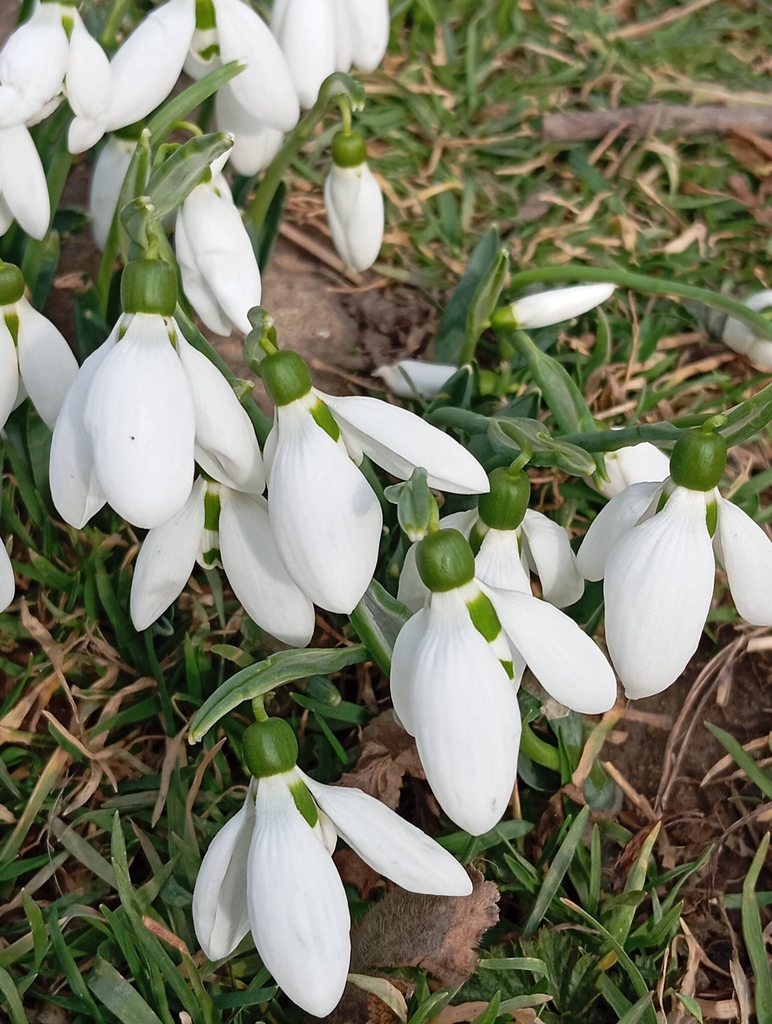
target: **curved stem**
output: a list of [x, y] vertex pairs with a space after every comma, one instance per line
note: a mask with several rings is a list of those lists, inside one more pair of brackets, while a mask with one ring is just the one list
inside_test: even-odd
[[560, 758], [558, 750], [553, 746], [540, 738], [531, 730], [530, 725], [524, 722], [522, 728], [520, 750], [534, 762], [554, 771], [560, 771]]

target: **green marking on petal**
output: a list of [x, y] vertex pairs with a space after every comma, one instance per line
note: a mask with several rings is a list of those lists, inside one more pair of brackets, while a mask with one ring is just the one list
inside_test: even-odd
[[315, 827], [319, 819], [317, 806], [309, 790], [301, 780], [297, 779], [289, 785], [290, 792], [297, 808], [299, 812], [311, 828]]
[[218, 533], [221, 510], [221, 506], [219, 490], [211, 490], [207, 488], [204, 498], [204, 529], [210, 531]]
[[709, 534], [711, 538], [714, 536], [717, 528], [718, 516], [718, 502], [714, 499], [706, 504], [706, 521]]
[[213, 568], [221, 564], [221, 553], [219, 547], [212, 547], [202, 554], [202, 560], [206, 568]]
[[482, 520], [478, 519], [475, 523], [469, 537], [469, 541], [472, 551], [475, 556], [479, 553], [483, 541], [490, 528]]
[[309, 410], [315, 422], [336, 442], [340, 439], [340, 429], [329, 409], [321, 400], [318, 400], [314, 406]]
[[492, 603], [486, 595], [481, 592], [466, 604], [473, 624], [479, 633], [489, 642], [494, 641], [499, 635], [501, 631], [501, 625]]
[[7, 327], [11, 335], [14, 345], [18, 346], [19, 318], [17, 312], [15, 311], [9, 311], [4, 314], [4, 319]]
[[510, 660], [506, 660], [500, 659], [500, 663], [504, 669], [507, 675], [510, 680], [514, 679], [514, 663]]

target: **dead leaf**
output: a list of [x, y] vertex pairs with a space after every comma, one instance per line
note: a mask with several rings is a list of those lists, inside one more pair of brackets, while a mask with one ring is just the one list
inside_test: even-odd
[[335, 852], [334, 861], [342, 880], [345, 884], [354, 886], [364, 900], [369, 901], [375, 889], [383, 887], [385, 883], [382, 876], [359, 857], [353, 850], [345, 849]]
[[357, 788], [378, 799], [392, 809], [396, 809], [399, 803], [403, 779], [406, 774], [417, 779], [425, 779], [414, 740], [397, 724], [390, 711], [377, 716], [363, 731], [360, 757], [355, 771], [343, 774], [340, 781], [341, 785]]

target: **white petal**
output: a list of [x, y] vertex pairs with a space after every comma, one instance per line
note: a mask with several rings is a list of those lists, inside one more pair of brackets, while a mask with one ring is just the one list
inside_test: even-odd
[[84, 422], [84, 407], [95, 375], [114, 348], [121, 323], [120, 319], [109, 338], [84, 361], [64, 401], [53, 432], [50, 460], [49, 479], [54, 505], [66, 522], [79, 529], [104, 505], [106, 499], [95, 474], [92, 442]]
[[432, 398], [436, 396], [451, 377], [456, 373], [458, 368], [454, 365], [429, 363], [418, 360], [406, 359], [389, 366], [382, 366], [374, 371], [373, 375], [381, 378], [392, 393], [403, 398]]
[[349, 914], [344, 888], [331, 858], [320, 840], [298, 811], [284, 779], [280, 776], [259, 779], [256, 812], [256, 821], [247, 870], [247, 895], [251, 930], [259, 953], [266, 967], [287, 996], [306, 1011], [319, 1017], [326, 1016], [337, 1004], [343, 992], [350, 961]]
[[663, 481], [669, 474], [669, 457], [647, 441], [612, 452], [606, 453], [605, 462], [608, 480], [593, 479], [592, 483], [602, 495], [610, 499], [632, 484], [650, 481]]
[[385, 877], [412, 892], [461, 897], [472, 892], [472, 885], [468, 875], [455, 858], [419, 829], [406, 821], [378, 800], [355, 788], [320, 784], [301, 773], [315, 800], [332, 820], [340, 836], [367, 863]]
[[324, 198], [333, 241], [338, 254], [347, 266], [358, 272], [366, 271], [376, 261], [383, 241], [384, 227], [384, 204], [381, 188], [365, 162], [356, 167], [341, 168], [334, 164], [325, 182]]
[[278, 35], [278, 39], [290, 70], [301, 105], [304, 109], [310, 109], [316, 101], [321, 83], [336, 70], [335, 15], [333, 0], [291, 0], [274, 30]]
[[170, 341], [169, 328], [163, 317], [150, 314], [135, 314], [125, 334], [96, 372], [85, 406], [84, 419], [93, 446], [96, 475], [109, 503], [130, 523], [146, 528], [160, 526], [174, 516], [188, 500], [193, 481], [195, 432], [194, 409], [186, 374]]
[[351, 22], [351, 51], [354, 65], [362, 72], [372, 72], [380, 65], [385, 54], [389, 39], [390, 19], [388, 0], [346, 0]]
[[18, 348], [19, 369], [27, 392], [39, 414], [52, 431], [67, 393], [72, 385], [78, 372], [78, 364], [65, 339], [54, 324], [32, 307], [25, 297], [17, 305], [19, 317]]
[[714, 559], [706, 522], [705, 494], [677, 486], [662, 511], [632, 530], [614, 547], [607, 561], [604, 590], [607, 644], [613, 661], [628, 697], [635, 699], [656, 694], [676, 680], [697, 648], [710, 606], [714, 579]]
[[518, 300], [512, 304], [512, 311], [518, 326], [524, 329], [537, 328], [556, 324], [577, 317], [601, 304], [609, 298], [615, 289], [614, 284], [593, 284], [568, 287], [530, 295]]
[[254, 795], [250, 791], [242, 808], [220, 829], [205, 854], [197, 877], [193, 895], [192, 913], [196, 936], [206, 956], [212, 961], [223, 959], [230, 955], [249, 931], [249, 921], [246, 897], [248, 856], [255, 823]]
[[149, 531], [142, 545], [135, 565], [131, 588], [130, 609], [133, 625], [139, 631], [147, 628], [154, 623], [181, 593], [193, 569], [201, 542], [204, 526], [204, 505], [205, 481], [200, 477], [194, 484], [189, 498], [180, 511], [169, 521]]
[[429, 486], [453, 493], [471, 494], [488, 492], [490, 486], [483, 467], [461, 444], [409, 411], [373, 398], [356, 396], [339, 398], [322, 394], [323, 401], [329, 406], [346, 437], [351, 436], [358, 447], [379, 466], [400, 479], [408, 479], [416, 467], [425, 468]]
[[395, 642], [392, 654], [390, 678], [390, 692], [395, 714], [401, 725], [410, 735], [415, 736], [415, 731], [412, 710], [412, 700], [416, 687], [420, 683], [416, 676], [417, 657], [424, 642], [424, 638], [430, 621], [428, 607], [418, 610], [405, 624], [400, 631]]
[[522, 563], [518, 540], [518, 531], [490, 529], [485, 535], [475, 559], [475, 576], [489, 586], [531, 594], [530, 579]]
[[352, 53], [352, 20], [346, 0], [333, 0], [333, 5], [335, 9], [335, 34], [336, 56], [336, 70], [346, 73], [350, 70], [353, 62]]
[[13, 600], [15, 593], [15, 580], [13, 570], [8, 553], [4, 544], [0, 543], [0, 612], [4, 611]]
[[720, 546], [719, 555], [726, 572], [733, 600], [741, 617], [753, 625], [764, 626], [772, 625], [772, 542], [766, 532], [741, 509], [730, 501], [719, 499], [718, 508], [718, 524], [716, 538]]
[[[488, 831], [500, 820], [509, 802], [515, 780], [521, 721], [514, 687], [489, 644], [473, 626], [467, 609], [457, 593], [434, 594], [428, 612], [420, 614], [425, 625], [422, 641], [408, 634], [413, 653], [413, 664], [409, 674], [411, 726], [415, 733], [420, 758], [433, 792], [446, 814], [457, 824], [475, 836]], [[395, 663], [398, 668], [403, 664], [399, 648], [404, 628], [396, 640], [392, 670], [392, 687]], [[404, 684], [397, 680], [397, 690]]]
[[578, 550], [576, 557], [578, 570], [586, 580], [598, 580], [603, 578], [607, 559], [614, 547], [628, 532], [634, 528], [651, 504], [662, 484], [654, 482], [644, 482], [632, 485], [613, 498], [598, 514], [590, 526]]
[[597, 714], [609, 710], [615, 703], [617, 690], [614, 672], [601, 651], [571, 618], [549, 603], [529, 595], [490, 588], [487, 592], [493, 603], [505, 632], [543, 687], [560, 703], [580, 713]]
[[17, 351], [12, 337], [1, 310], [0, 312], [0, 430], [4, 427], [10, 413], [15, 408], [19, 387], [19, 375]]
[[230, 132], [234, 137], [234, 145], [231, 151], [230, 163], [234, 170], [243, 175], [250, 176], [258, 173], [269, 165], [280, 149], [284, 136], [282, 132], [276, 129], [263, 126], [234, 99], [228, 83], [217, 92], [215, 102], [216, 120], [220, 130]]
[[254, 621], [262, 628], [290, 646], [305, 647], [311, 639], [316, 624], [313, 604], [290, 576], [279, 554], [271, 527], [265, 499], [224, 488], [221, 494], [220, 548], [223, 567], [236, 596]]
[[92, 220], [91, 228], [94, 239], [99, 248], [103, 250], [106, 244], [124, 180], [137, 144], [111, 135], [100, 151], [93, 169], [89, 198], [89, 210]]
[[176, 218], [174, 239], [175, 251], [180, 270], [184, 292], [202, 322], [213, 332], [225, 337], [229, 336], [233, 329], [232, 323], [221, 308], [198, 267], [195, 252], [187, 236], [184, 219], [179, 211]]
[[[726, 345], [738, 353], [746, 355], [755, 363], [763, 368], [768, 369], [772, 367], [772, 343], [767, 339], [759, 338], [750, 326], [735, 318], [730, 317], [726, 320], [723, 331], [722, 339]], [[760, 312], [772, 306], [772, 290], [765, 290], [752, 294], [744, 304], [753, 311]]]
[[271, 32], [256, 12], [240, 0], [215, 0], [220, 56], [223, 63], [238, 59], [246, 63], [246, 69], [228, 83], [227, 87], [236, 101], [248, 111], [255, 121], [266, 127], [285, 132], [291, 131], [297, 123], [300, 113], [298, 99], [291, 72], [281, 48]]
[[42, 241], [48, 230], [50, 215], [50, 205], [46, 179], [40, 158], [28, 129], [22, 124], [0, 131], [0, 191], [5, 202], [22, 229], [34, 238]]
[[142, 20], [137, 28], [121, 46], [110, 63], [114, 81], [114, 95], [106, 126], [107, 130], [117, 130], [144, 118], [168, 97], [180, 74], [195, 30], [195, 5], [193, 0], [168, 0]]
[[100, 122], [106, 122], [108, 112], [113, 100], [113, 77], [109, 59], [100, 45], [90, 34], [83, 24], [81, 19], [77, 17], [70, 39], [70, 56], [66, 79], [67, 100], [77, 117]]
[[188, 382], [195, 412], [196, 459], [206, 472], [225, 485], [260, 493], [265, 485], [262, 461], [254, 430], [248, 415], [240, 403], [229, 383], [213, 363], [191, 346], [177, 329], [178, 354]]
[[349, 459], [344, 449], [325, 432], [298, 401], [278, 408], [276, 418], [278, 434], [269, 482], [269, 514], [280, 553], [293, 578], [315, 604], [330, 611], [350, 613], [363, 595], [375, 571], [382, 526], [381, 506], [365, 478]]
[[525, 554], [540, 580], [544, 599], [559, 608], [567, 607], [579, 600], [584, 590], [584, 581], [577, 567], [576, 558], [571, 548], [569, 539], [565, 529], [537, 511], [527, 509], [522, 526]]
[[237, 330], [246, 335], [252, 329], [246, 313], [261, 302], [261, 278], [254, 251], [240, 214], [233, 202], [227, 183], [220, 175], [213, 182], [196, 187], [182, 206], [180, 216], [201, 277]]
[[0, 128], [10, 127], [29, 120], [39, 111], [60, 91], [67, 66], [69, 46], [58, 5], [41, 4], [36, 6], [31, 18], [12, 33], [0, 54], [0, 80], [15, 96], [16, 103], [10, 103], [10, 96], [0, 104]]

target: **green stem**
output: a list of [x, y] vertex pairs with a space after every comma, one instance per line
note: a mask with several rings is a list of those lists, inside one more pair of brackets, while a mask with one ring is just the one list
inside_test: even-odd
[[607, 282], [639, 292], [655, 295], [675, 297], [694, 301], [725, 313], [746, 323], [761, 337], [772, 340], [772, 323], [762, 315], [749, 309], [745, 304], [713, 291], [670, 280], [664, 280], [615, 268], [597, 268], [578, 265], [566, 265], [557, 267], [537, 268], [513, 274], [510, 283], [510, 289], [516, 290], [535, 283], [563, 283], [578, 282], [601, 283]]
[[124, 17], [128, 4], [128, 0], [114, 0], [111, 10], [105, 22], [103, 30], [99, 37], [99, 41], [103, 48], [109, 51], [115, 44], [117, 35]]
[[268, 720], [268, 715], [265, 709], [263, 695], [258, 696], [253, 698], [251, 703], [254, 717], [257, 722], [264, 722]]
[[524, 722], [522, 728], [520, 750], [534, 762], [554, 771], [560, 771], [560, 758], [558, 750], [553, 746], [541, 739], [531, 730], [530, 725]]
[[25, 247], [21, 269], [31, 294], [34, 294], [43, 261], [52, 222], [60, 201], [74, 157], [69, 152], [66, 145], [66, 131], [64, 131], [57, 150], [50, 164], [47, 176], [51, 220], [47, 234], [42, 240], [29, 239]]
[[348, 75], [336, 71], [324, 81], [320, 89], [317, 101], [310, 111], [302, 118], [296, 127], [287, 137], [281, 149], [267, 169], [264, 176], [246, 213], [246, 219], [250, 223], [254, 236], [258, 233], [266, 217], [275, 194], [288, 168], [303, 146], [307, 142], [316, 126], [323, 118], [327, 112], [332, 99], [341, 97], [341, 93], [347, 93], [356, 108], [363, 102], [364, 94], [362, 86]]

